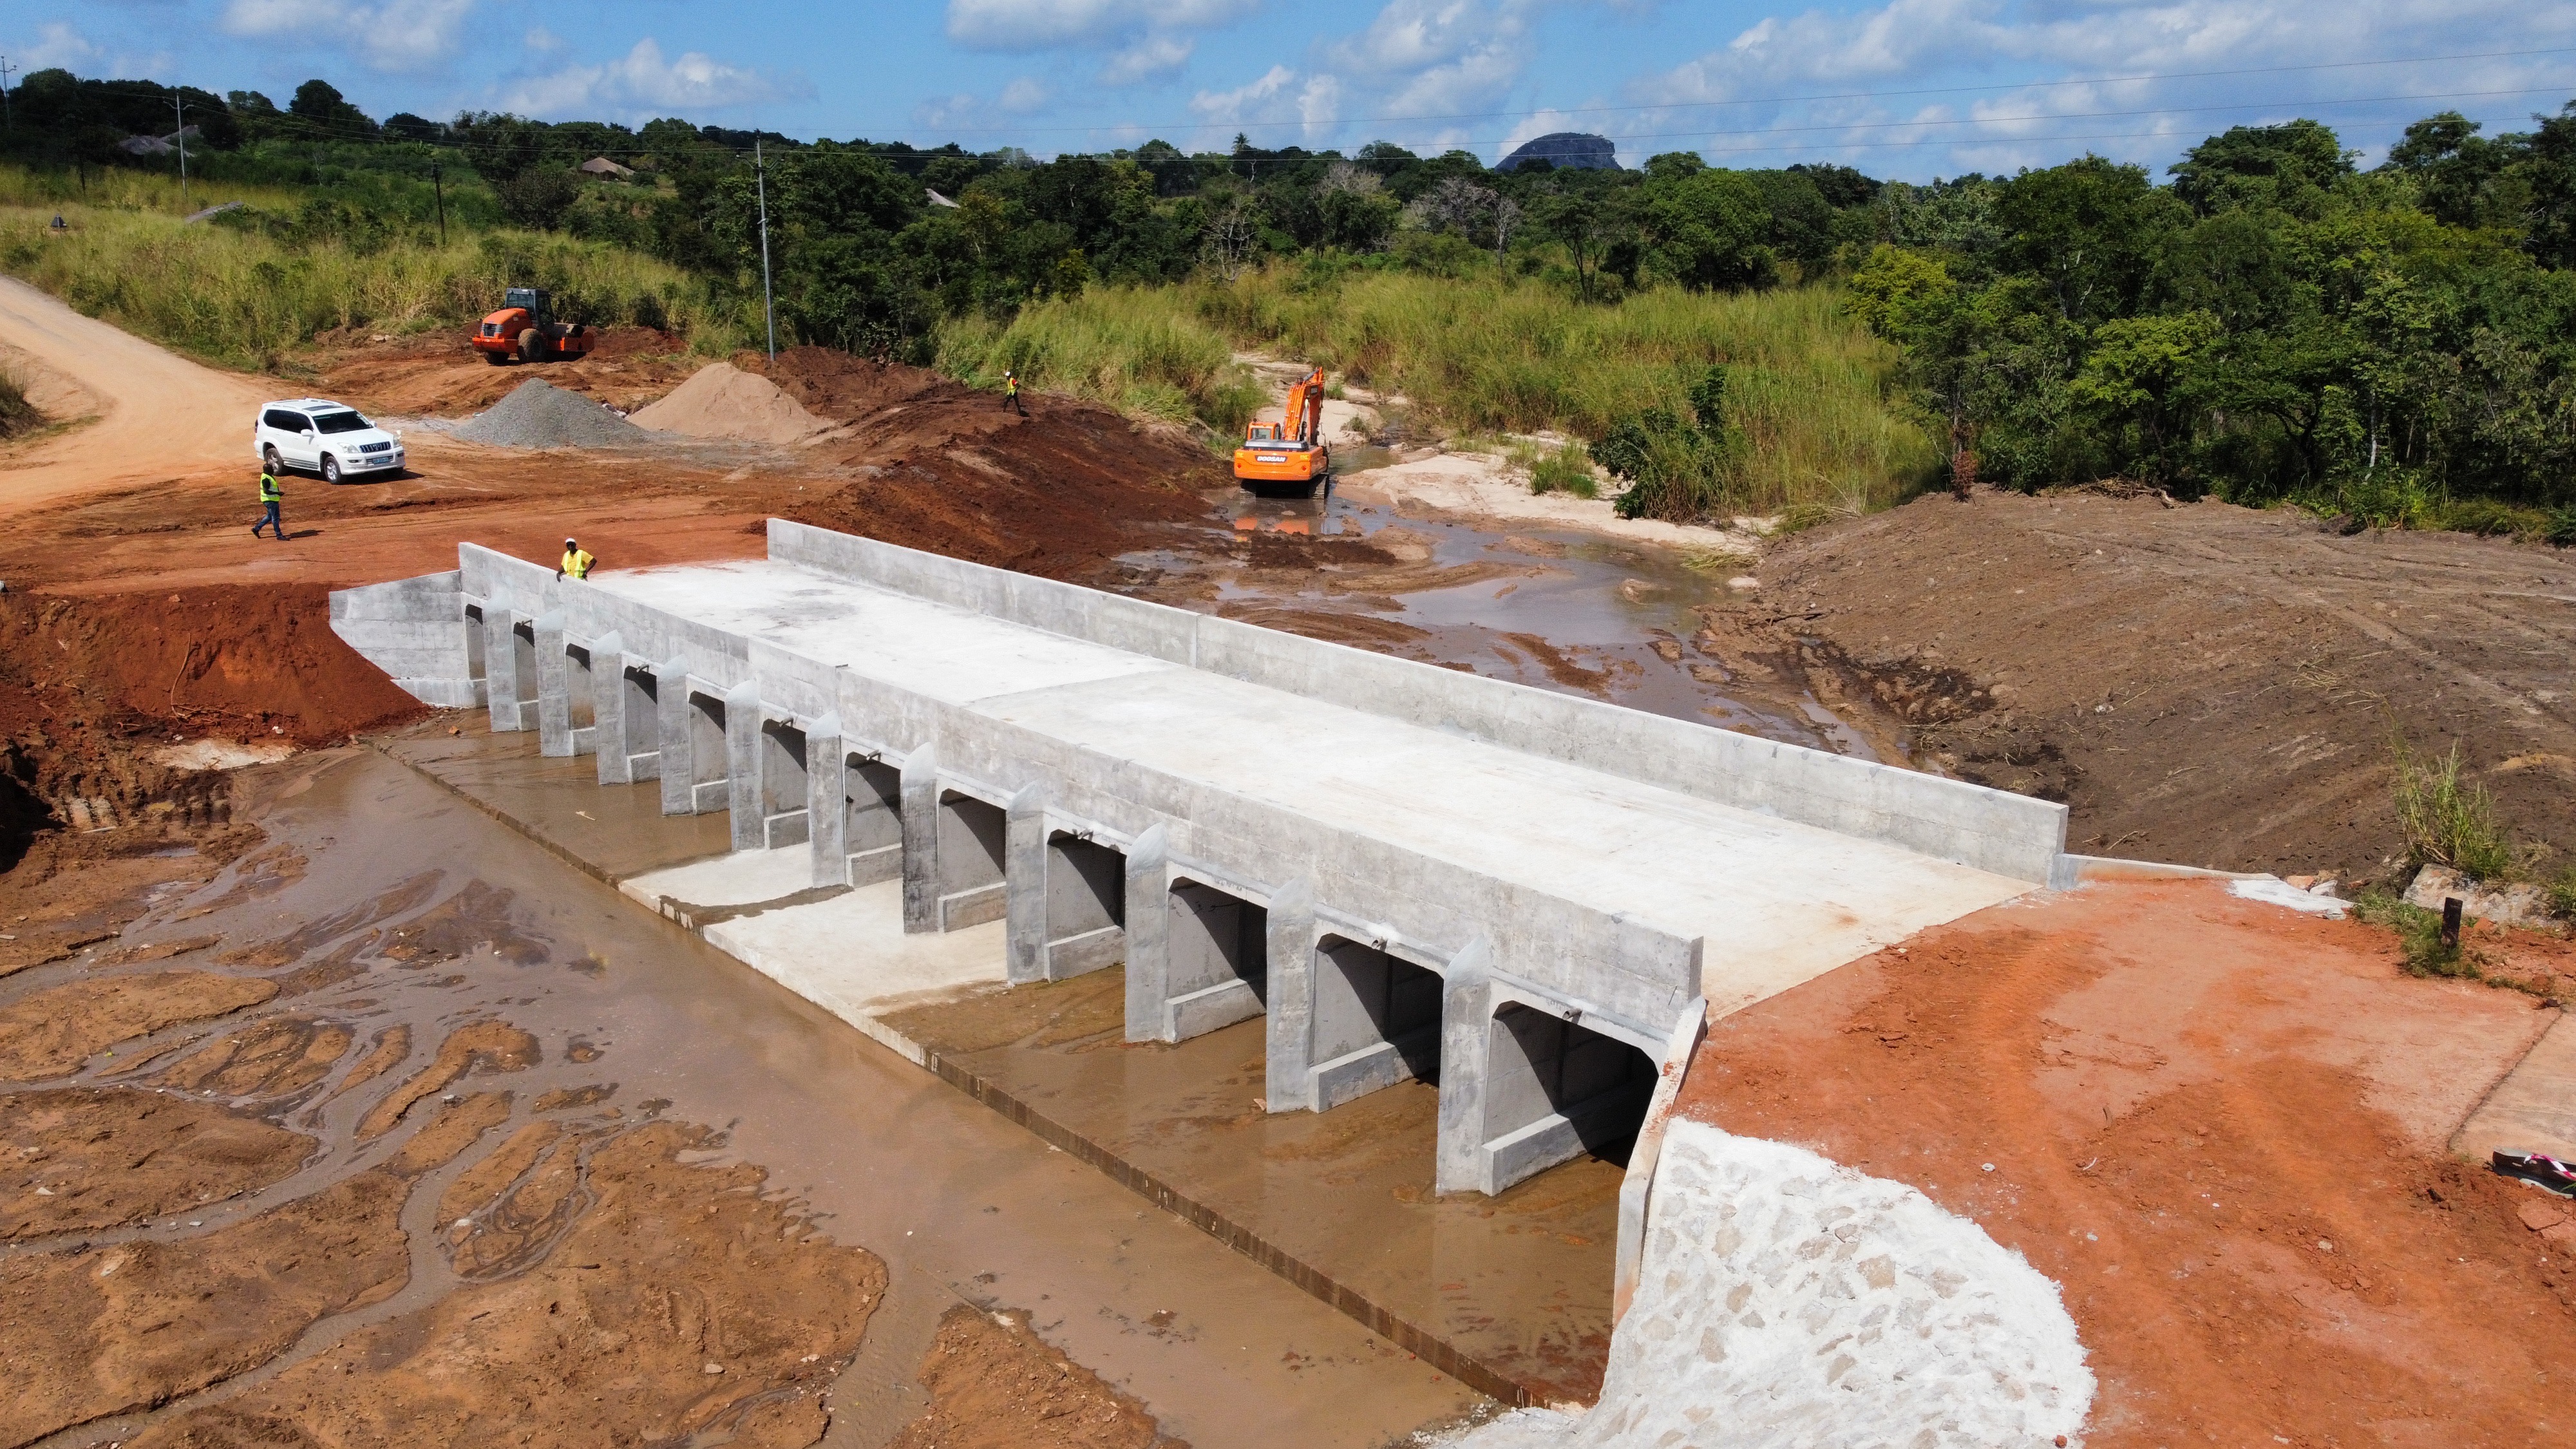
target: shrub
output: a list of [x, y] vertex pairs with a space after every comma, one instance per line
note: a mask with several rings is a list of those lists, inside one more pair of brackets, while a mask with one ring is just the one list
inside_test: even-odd
[[1511, 455], [1512, 463], [1528, 473], [1533, 494], [1560, 492], [1587, 499], [1597, 497], [1598, 487], [1592, 469], [1592, 459], [1584, 444], [1577, 440], [1555, 450], [1544, 450], [1528, 445], [1515, 446]]
[[25, 398], [23, 387], [18, 378], [4, 370], [0, 370], [0, 438], [6, 438], [40, 425], [43, 418]]
[[1226, 337], [1172, 302], [1167, 292], [1131, 287], [1091, 287], [1074, 296], [1060, 296], [1025, 306], [1006, 324], [980, 317], [952, 318], [937, 327], [936, 354], [939, 369], [970, 384], [997, 383], [1004, 370], [1016, 371], [1026, 385], [1088, 398], [1134, 416], [1178, 423], [1197, 421], [1217, 433], [1237, 437], [1268, 397], [1249, 370], [1234, 360]]
[[2408, 904], [2391, 893], [2377, 891], [2364, 893], [2355, 903], [2355, 912], [2361, 920], [2396, 931], [2407, 972], [2418, 977], [2478, 979], [2482, 974], [2479, 967], [2456, 945], [2445, 945], [2441, 939], [2441, 914]]
[[2513, 849], [2497, 819], [2492, 797], [2483, 786], [2461, 781], [2462, 757], [2457, 742], [2439, 766], [2419, 765], [2403, 740], [2395, 742], [2395, 803], [2413, 862], [2446, 865], [2479, 880], [2499, 879], [2513, 867]]

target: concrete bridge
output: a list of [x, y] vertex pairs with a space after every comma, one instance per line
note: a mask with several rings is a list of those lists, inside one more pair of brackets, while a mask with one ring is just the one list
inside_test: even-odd
[[1411, 1077], [1437, 1081], [1437, 1187], [1488, 1193], [1636, 1131], [1661, 1067], [1691, 1045], [1696, 1027], [1880, 947], [2064, 875], [2062, 806], [774, 520], [765, 561], [600, 574], [585, 582], [467, 543], [457, 571], [334, 594], [334, 630], [428, 704], [488, 709], [493, 730], [537, 732], [545, 754], [595, 756], [602, 786], [657, 784], [665, 814], [728, 812], [736, 850], [805, 849], [820, 892], [900, 880], [904, 930], [932, 934], [1003, 920], [1009, 982], [1057, 980], [1124, 962], [1128, 1040], [1171, 1042], [1264, 1016], [1269, 1111], [1323, 1111]]

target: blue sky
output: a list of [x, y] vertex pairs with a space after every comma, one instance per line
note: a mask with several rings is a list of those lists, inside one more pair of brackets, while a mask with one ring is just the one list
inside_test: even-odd
[[1906, 180], [2051, 163], [2088, 151], [2162, 167], [2193, 141], [2227, 126], [2314, 115], [2374, 158], [2411, 118], [2454, 108], [2503, 130], [2576, 97], [2576, 6], [2509, 0], [1893, 0], [1859, 4], [1533, 0], [938, 0], [903, 6], [755, 0], [0, 0], [0, 52], [12, 66], [263, 90], [282, 103], [303, 78], [323, 75], [372, 115], [504, 108], [551, 119], [643, 120], [659, 114], [798, 135], [1021, 147], [1040, 155], [1134, 144], [1157, 135], [1189, 149], [1223, 149], [1239, 129], [1263, 145], [1350, 146], [1384, 137], [1426, 152], [1461, 146], [1492, 160], [1524, 138], [1562, 128], [1609, 134], [1630, 164], [1661, 150], [1698, 150], [1721, 165], [1832, 161]]

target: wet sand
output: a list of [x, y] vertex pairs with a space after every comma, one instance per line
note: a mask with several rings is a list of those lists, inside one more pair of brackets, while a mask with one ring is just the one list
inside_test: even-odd
[[[73, 1230], [42, 1222], [0, 1253], [0, 1293], [34, 1305], [49, 1291], [94, 1293], [106, 1252], [161, 1254], [162, 1284], [210, 1283], [269, 1259], [218, 1249], [222, 1233], [272, 1241], [284, 1208], [355, 1194], [336, 1278], [278, 1267], [245, 1280], [305, 1288], [220, 1291], [230, 1354], [182, 1354], [205, 1372], [83, 1389], [78, 1365], [11, 1361], [18, 1384], [46, 1384], [55, 1409], [0, 1437], [13, 1442], [79, 1420], [59, 1442], [232, 1443], [266, 1424], [337, 1444], [420, 1418], [425, 1394], [535, 1395], [540, 1438], [568, 1443], [615, 1422], [646, 1436], [734, 1433], [737, 1442], [808, 1443], [829, 1419], [828, 1444], [883, 1445], [926, 1410], [921, 1368], [950, 1309], [1018, 1307], [1038, 1339], [1142, 1406], [1165, 1436], [1203, 1444], [1374, 1444], [1475, 1409], [1478, 1397], [758, 976], [372, 751], [345, 750], [255, 772], [274, 802], [256, 815], [301, 867], [293, 880], [261, 852], [128, 929], [120, 950], [190, 944], [164, 963], [97, 969], [72, 960], [32, 967], [0, 983], [0, 1011], [58, 989], [188, 972], [282, 990], [214, 1017], [137, 1016], [138, 1040], [42, 1044], [46, 1070], [74, 1047], [96, 1047], [43, 1087], [13, 1088], [12, 1107], [59, 1087], [180, 1093], [233, 1114], [261, 1153], [181, 1210], [168, 1194], [114, 1208], [135, 1226]], [[698, 1324], [682, 1337], [738, 1340], [733, 1360], [609, 1346], [643, 1318]], [[318, 1138], [320, 1152], [284, 1177], [255, 1120]], [[245, 866], [277, 879], [265, 893], [232, 889]], [[338, 1057], [325, 1076], [292, 1066], [326, 1047]], [[721, 1234], [684, 1232], [704, 1212]], [[665, 1280], [688, 1292], [644, 1301]]]

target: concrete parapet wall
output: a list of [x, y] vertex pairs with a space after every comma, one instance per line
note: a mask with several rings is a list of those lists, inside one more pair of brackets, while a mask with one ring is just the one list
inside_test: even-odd
[[1485, 678], [774, 519], [769, 540], [775, 560], [1403, 721], [1465, 735], [1551, 759], [1927, 854], [2021, 880], [2046, 884], [2064, 846], [2066, 807], [1975, 785]]

